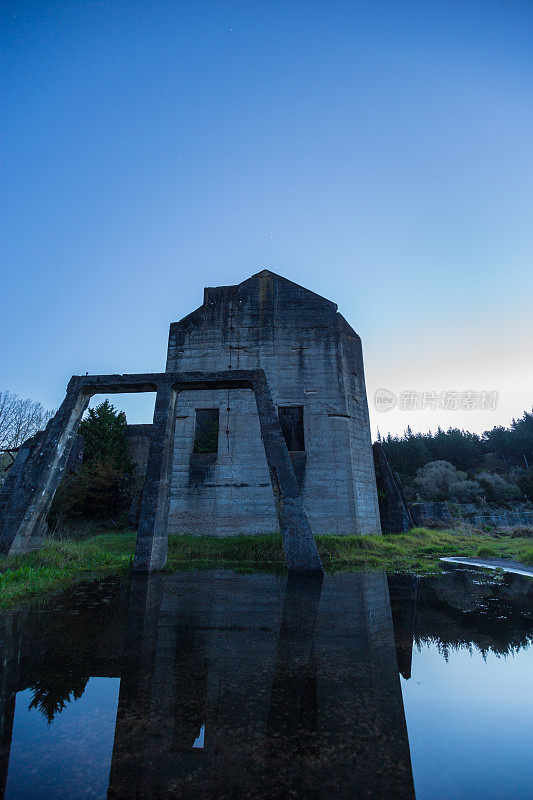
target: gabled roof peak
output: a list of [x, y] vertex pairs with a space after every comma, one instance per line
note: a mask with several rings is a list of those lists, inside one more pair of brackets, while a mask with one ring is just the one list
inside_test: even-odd
[[265, 268], [253, 274], [248, 278], [243, 281], [237, 285], [241, 285], [257, 278], [264, 277], [270, 277], [284, 281], [289, 281], [285, 277], [269, 269]]
[[259, 282], [259, 281], [271, 279], [273, 283], [284, 284], [292, 289], [304, 294], [309, 295], [314, 298], [337, 309], [337, 305], [328, 299], [297, 283], [288, 279], [281, 275], [265, 268], [239, 283], [238, 286], [241, 287]]

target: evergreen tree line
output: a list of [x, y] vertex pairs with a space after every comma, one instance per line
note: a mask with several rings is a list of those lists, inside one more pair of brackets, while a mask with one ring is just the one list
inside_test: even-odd
[[463, 472], [472, 472], [486, 466], [486, 456], [491, 455], [501, 459], [505, 463], [527, 471], [533, 467], [533, 413], [525, 412], [523, 416], [517, 420], [513, 420], [509, 427], [497, 426], [480, 435], [450, 427], [446, 432], [439, 427], [436, 433], [413, 433], [409, 426], [403, 436], [393, 436], [389, 433], [386, 437], [382, 438], [378, 431], [378, 439], [382, 444], [387, 459], [392, 469], [398, 472], [403, 482], [410, 483], [419, 469], [429, 462], [438, 461], [447, 461]]

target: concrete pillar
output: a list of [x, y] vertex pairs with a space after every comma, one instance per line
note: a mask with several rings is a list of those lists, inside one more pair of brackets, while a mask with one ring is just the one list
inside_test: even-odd
[[323, 568], [307, 516], [304, 510], [300, 491], [270, 392], [264, 371], [254, 371], [254, 390], [262, 438], [270, 474], [284, 550], [289, 573], [323, 572]]
[[24, 626], [27, 616], [27, 609], [20, 612], [5, 611], [0, 617], [0, 652], [2, 656], [2, 668], [0, 672], [0, 800], [4, 798], [9, 762], [13, 729], [16, 695], [19, 688], [21, 656], [21, 640]]
[[49, 509], [66, 467], [71, 449], [83, 414], [88, 404], [90, 395], [82, 393], [80, 379], [74, 376], [68, 385], [65, 399], [55, 415], [49, 423], [30, 455], [28, 455], [18, 483], [2, 510], [0, 536], [0, 552], [11, 555], [40, 549], [47, 531], [46, 519]]
[[328, 774], [322, 774], [322, 796], [348, 800], [357, 797], [411, 800], [415, 798], [407, 729], [397, 663], [394, 635], [386, 575], [382, 573], [340, 574], [324, 581], [318, 617], [314, 651], [317, 680], [317, 710], [321, 751], [329, 754]]
[[267, 733], [267, 751], [274, 764], [270, 764], [274, 775], [280, 768], [279, 740], [284, 739], [284, 751], [281, 760], [285, 764], [291, 761], [294, 753], [302, 750], [302, 740], [317, 739], [318, 733], [316, 726], [310, 731], [304, 708], [307, 700], [306, 690], [314, 681], [313, 653], [315, 628], [321, 593], [323, 576], [319, 575], [289, 575], [286, 586], [271, 696]]
[[174, 443], [175, 411], [177, 392], [166, 382], [157, 391], [145, 482], [141, 502], [141, 508], [133, 566], [134, 572], [150, 572], [162, 569], [166, 565], [168, 540], [168, 522], [172, 461]]
[[119, 696], [107, 800], [138, 797], [137, 791], [142, 778], [149, 726], [154, 670], [157, 650], [159, 617], [164, 588], [162, 575], [135, 576], [131, 578], [129, 604], [124, 642]]

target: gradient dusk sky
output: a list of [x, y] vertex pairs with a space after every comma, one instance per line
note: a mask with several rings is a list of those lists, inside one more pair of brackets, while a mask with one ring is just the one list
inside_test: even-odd
[[[457, 426], [478, 432], [520, 416], [533, 400], [532, 310], [533, 266], [533, 1], [454, 0], [318, 2], [155, 2], [9, 2], [2, 3], [3, 121], [2, 154], [3, 248], [0, 386], [56, 408], [72, 373], [163, 371], [169, 325], [201, 304], [204, 286], [236, 283], [267, 267], [332, 300], [362, 338], [373, 433]], [[498, 391], [496, 410], [399, 410], [377, 413], [373, 395], [379, 387], [393, 391]], [[149, 421], [152, 397], [116, 397], [131, 422]]]

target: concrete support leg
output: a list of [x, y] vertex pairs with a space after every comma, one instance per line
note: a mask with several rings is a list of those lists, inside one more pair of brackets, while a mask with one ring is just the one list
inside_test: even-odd
[[162, 575], [135, 575], [131, 577], [129, 607], [126, 623], [119, 695], [107, 800], [121, 800], [138, 797], [145, 761], [148, 725], [150, 718], [154, 669], [157, 650], [160, 610], [164, 589]]
[[0, 553], [17, 554], [39, 549], [47, 532], [46, 518], [55, 493], [63, 475], [74, 439], [77, 433], [80, 421], [89, 401], [89, 395], [82, 393], [79, 379], [73, 378], [69, 383], [65, 399], [56, 414], [48, 424], [31, 453], [27, 458], [21, 478], [2, 511], [0, 522]]
[[26, 610], [16, 614], [3, 614], [0, 618], [0, 653], [2, 653], [2, 668], [0, 672], [0, 800], [3, 800], [7, 780], [15, 711], [15, 699], [20, 683], [21, 653], [21, 641], [27, 614]]
[[307, 516], [303, 508], [302, 498], [297, 481], [264, 373], [260, 371], [254, 375], [254, 389], [263, 443], [270, 474], [286, 560], [289, 573], [323, 572], [323, 568]]
[[168, 539], [168, 522], [172, 461], [174, 442], [175, 412], [177, 392], [167, 384], [158, 390], [155, 405], [153, 427], [142, 499], [133, 567], [134, 572], [152, 572], [163, 568], [166, 564]]
[[323, 576], [319, 574], [307, 575], [299, 575], [291, 574], [287, 579], [277, 651], [268, 722], [268, 737], [277, 743], [282, 737], [288, 742], [293, 741], [296, 750], [302, 743], [298, 740], [302, 733], [298, 728], [298, 721], [302, 722], [305, 688], [306, 683], [313, 671], [312, 658], [315, 629], [322, 587]]

